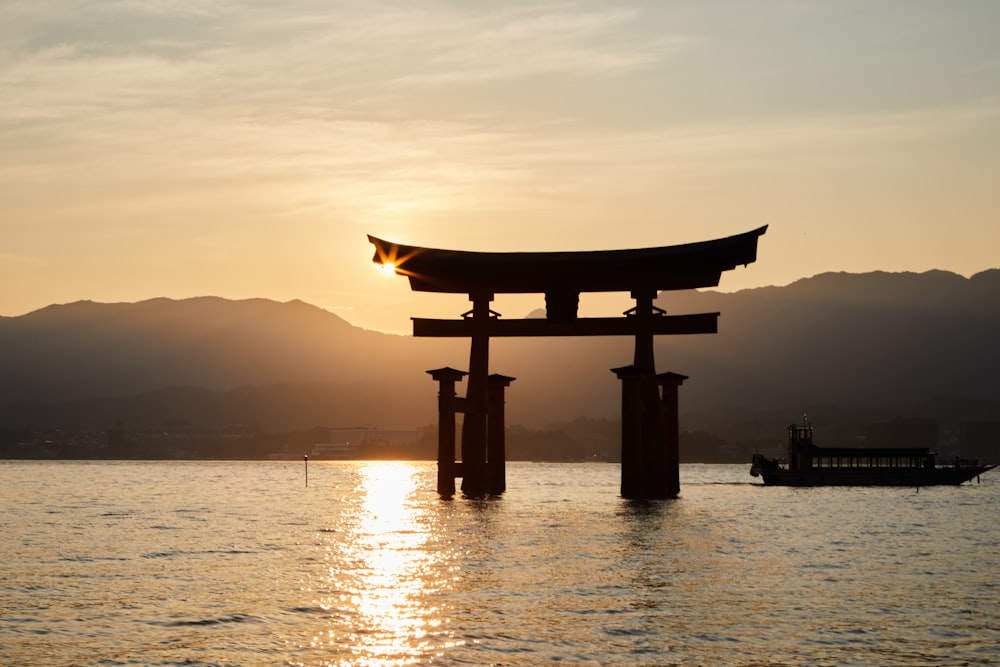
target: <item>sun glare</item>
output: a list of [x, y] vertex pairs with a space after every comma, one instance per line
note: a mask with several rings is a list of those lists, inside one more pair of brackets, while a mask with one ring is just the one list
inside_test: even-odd
[[396, 265], [390, 262], [386, 262], [381, 264], [376, 265], [378, 270], [385, 275], [390, 276], [395, 275], [396, 269]]
[[439, 553], [427, 544], [437, 539], [427, 522], [427, 508], [413, 497], [418, 494], [419, 472], [415, 466], [401, 462], [367, 462], [357, 467], [357, 484], [341, 519], [341, 528], [325, 549], [336, 565], [330, 565], [318, 587], [329, 592], [315, 601], [323, 609], [336, 610], [329, 624], [313, 637], [313, 646], [351, 650], [352, 658], [334, 664], [362, 665], [366, 667], [401, 667], [422, 662], [428, 656], [452, 642], [445, 627], [447, 619], [436, 605], [429, 603], [435, 591], [443, 585]]

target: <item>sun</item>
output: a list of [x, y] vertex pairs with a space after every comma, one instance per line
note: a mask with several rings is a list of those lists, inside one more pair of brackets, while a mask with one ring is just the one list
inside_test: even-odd
[[396, 265], [390, 261], [375, 265], [378, 270], [385, 275], [390, 276], [395, 275], [396, 271]]

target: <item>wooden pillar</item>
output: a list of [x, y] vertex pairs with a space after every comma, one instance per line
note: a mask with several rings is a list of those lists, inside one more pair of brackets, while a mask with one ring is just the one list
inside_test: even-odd
[[515, 378], [498, 374], [490, 374], [488, 378], [488, 387], [490, 402], [490, 409], [488, 417], [487, 452], [487, 465], [489, 473], [489, 494], [498, 495], [506, 491], [505, 464], [506, 455], [505, 448], [505, 400], [504, 391]]
[[642, 464], [641, 407], [639, 396], [639, 381], [640, 371], [633, 365], [611, 369], [622, 382], [621, 451], [621, 476], [620, 495], [624, 498], [644, 498]]
[[667, 466], [668, 454], [665, 448], [665, 437], [660, 392], [656, 378], [653, 345], [653, 331], [654, 319], [664, 312], [652, 305], [656, 295], [655, 290], [635, 290], [631, 295], [636, 301], [635, 307], [626, 313], [635, 323], [635, 345], [633, 366], [614, 370], [623, 381], [622, 450], [622, 496], [626, 498], [663, 498], [675, 496], [664, 473]]
[[469, 295], [473, 303], [471, 314], [472, 328], [470, 351], [470, 367], [462, 434], [462, 457], [463, 479], [461, 487], [463, 494], [472, 497], [482, 497], [489, 493], [489, 471], [487, 467], [487, 418], [489, 406], [488, 377], [489, 355], [489, 320], [492, 315], [489, 306], [493, 298], [493, 293], [474, 293]]
[[463, 378], [467, 373], [448, 367], [426, 371], [439, 383], [438, 406], [438, 447], [437, 492], [444, 498], [452, 498], [455, 493], [455, 478], [457, 474], [455, 439], [456, 429], [456, 415], [459, 399], [456, 398], [455, 383]]
[[665, 456], [663, 475], [663, 490], [671, 497], [676, 496], [680, 492], [679, 473], [679, 387], [688, 377], [683, 375], [671, 372], [667, 372], [655, 376], [662, 392], [662, 408]]
[[635, 319], [635, 344], [633, 365], [638, 369], [655, 373], [655, 364], [653, 346], [652, 320], [656, 311], [653, 304], [656, 294], [655, 290], [638, 290], [632, 292], [631, 296], [636, 302], [635, 308], [626, 313]]

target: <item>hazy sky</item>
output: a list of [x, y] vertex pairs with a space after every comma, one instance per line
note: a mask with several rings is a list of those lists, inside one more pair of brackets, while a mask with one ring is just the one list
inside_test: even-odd
[[[456, 316], [469, 306], [462, 296], [412, 295], [404, 278], [386, 278], [373, 269], [366, 233], [412, 244], [475, 250], [579, 250], [665, 245], [726, 236], [769, 224], [756, 264], [724, 275], [722, 290], [784, 283], [825, 271], [921, 271], [938, 267], [967, 275], [1000, 265], [1000, 7], [996, 0], [872, 0], [583, 2], [230, 0], [0, 0], [0, 315], [17, 315], [52, 303], [209, 295], [306, 300], [365, 327], [408, 332], [410, 316]], [[506, 316], [523, 316], [533, 305], [520, 300], [496, 306]]]

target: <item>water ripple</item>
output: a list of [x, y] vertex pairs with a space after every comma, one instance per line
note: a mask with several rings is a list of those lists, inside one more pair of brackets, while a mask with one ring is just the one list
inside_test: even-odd
[[618, 466], [599, 464], [510, 464], [507, 493], [501, 501], [440, 501], [434, 493], [434, 464], [316, 463], [307, 489], [301, 484], [301, 464], [224, 462], [112, 462], [101, 464], [7, 462], [0, 464], [0, 664], [397, 666], [413, 664], [790, 665], [1000, 665], [1000, 571], [994, 556], [1000, 544], [995, 512], [1000, 502], [1000, 477], [988, 474], [978, 486], [904, 492], [892, 489], [770, 489], [745, 482], [746, 466], [682, 466], [682, 497], [674, 501], [636, 502], [618, 499]]

